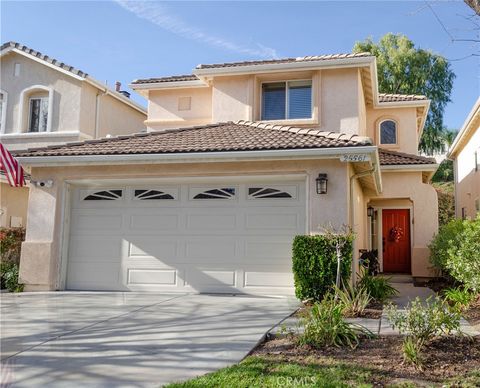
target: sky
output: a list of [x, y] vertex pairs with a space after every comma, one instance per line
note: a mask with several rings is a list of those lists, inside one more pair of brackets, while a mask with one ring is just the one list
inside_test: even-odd
[[[450, 104], [446, 107], [444, 122], [449, 129], [460, 129], [480, 93], [480, 63], [479, 46], [467, 39], [480, 39], [475, 35], [474, 26], [468, 18], [474, 13], [461, 1], [306, 1], [193, 1], [157, 2], [135, 1], [0, 1], [0, 37], [2, 42], [16, 41], [86, 72], [99, 81], [106, 81], [112, 88], [116, 80], [122, 81], [124, 90], [133, 79], [183, 74], [189, 74], [197, 64], [350, 52], [355, 42], [370, 37], [376, 41], [387, 32], [406, 34], [419, 48], [431, 50], [448, 58], [456, 75]], [[132, 91], [132, 98], [144, 105], [146, 101]]]

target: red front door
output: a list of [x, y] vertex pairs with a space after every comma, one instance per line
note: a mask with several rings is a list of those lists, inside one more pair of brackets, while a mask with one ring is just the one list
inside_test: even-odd
[[411, 256], [410, 233], [410, 211], [407, 209], [382, 209], [382, 231], [383, 253], [383, 272], [394, 273], [411, 273]]

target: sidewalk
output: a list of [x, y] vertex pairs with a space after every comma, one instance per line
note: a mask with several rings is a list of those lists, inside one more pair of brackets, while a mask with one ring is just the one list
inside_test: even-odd
[[[418, 297], [424, 300], [431, 296], [436, 295], [433, 291], [427, 287], [416, 287], [410, 282], [403, 282], [391, 282], [392, 286], [398, 290], [399, 294], [394, 298], [392, 298], [392, 302], [397, 305], [400, 310], [404, 309], [410, 301]], [[398, 331], [393, 329], [384, 312], [381, 317], [377, 319], [365, 318], [347, 318], [346, 321], [360, 325], [366, 328], [376, 335], [388, 336], [391, 335], [401, 335]], [[302, 333], [304, 329], [300, 327], [298, 318], [294, 317], [289, 317], [270, 331], [269, 335], [280, 336], [290, 333]], [[460, 328], [463, 333], [473, 336], [480, 335], [480, 331], [469, 324], [463, 317], [460, 322]]]

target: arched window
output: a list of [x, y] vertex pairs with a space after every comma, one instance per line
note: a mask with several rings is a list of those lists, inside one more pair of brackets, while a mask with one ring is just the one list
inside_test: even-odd
[[380, 123], [380, 144], [387, 144], [385, 145], [393, 144], [397, 144], [397, 125], [395, 121], [391, 120], [385, 120], [381, 122]]
[[22, 91], [20, 100], [21, 104], [19, 123], [19, 132], [48, 132], [51, 130], [52, 102], [53, 93], [52, 89], [41, 85], [35, 85]]

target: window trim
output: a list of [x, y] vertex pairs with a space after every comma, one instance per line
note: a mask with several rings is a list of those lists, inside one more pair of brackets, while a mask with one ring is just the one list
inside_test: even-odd
[[[35, 132], [29, 132], [29, 126], [30, 114], [29, 110], [30, 106], [30, 95], [36, 92], [48, 92], [48, 108], [47, 127], [45, 133], [52, 131], [53, 101], [53, 88], [42, 85], [34, 85], [27, 88], [23, 89], [20, 95], [20, 103], [18, 115], [19, 118], [18, 121], [17, 133], [37, 133]], [[24, 111], [28, 108], [27, 112]]]
[[0, 134], [2, 134], [6, 133], [6, 117], [8, 105], [8, 92], [0, 88], [0, 92], [3, 96], [3, 101], [1, 102], [2, 106], [2, 111], [0, 119]]
[[[378, 144], [387, 147], [395, 147], [399, 145], [399, 132], [398, 128], [399, 128], [398, 120], [395, 119], [391, 117], [385, 117], [378, 120], [377, 124]], [[395, 138], [396, 142], [394, 143], [382, 143], [381, 140], [382, 139], [381, 132], [381, 124], [387, 121], [391, 121], [395, 123]]]
[[[45, 100], [49, 101], [49, 96], [42, 96], [38, 97], [29, 97], [28, 100], [29, 101], [28, 105], [27, 130], [26, 132], [31, 133], [42, 133], [47, 132], [47, 128], [45, 128], [45, 130], [40, 131], [40, 122], [39, 125], [39, 130], [37, 131], [31, 131], [31, 127], [32, 121], [31, 123], [32, 117], [32, 106], [33, 100], [41, 100], [39, 101]], [[48, 115], [48, 109], [47, 112], [47, 126], [48, 128], [48, 122], [49, 118]]]
[[[301, 122], [310, 123], [315, 120], [314, 115], [314, 77], [309, 78], [293, 79], [285, 79], [262, 81], [260, 83], [259, 110], [259, 115], [260, 121], [265, 122], [279, 122], [288, 123]], [[267, 120], [262, 118], [263, 106], [263, 84], [279, 83], [283, 83], [282, 82], [286, 84], [285, 109], [285, 118], [281, 119], [277, 119]], [[301, 82], [309, 81], [311, 84], [311, 113], [310, 117], [302, 118], [288, 118], [289, 101], [288, 84], [291, 82]]]

